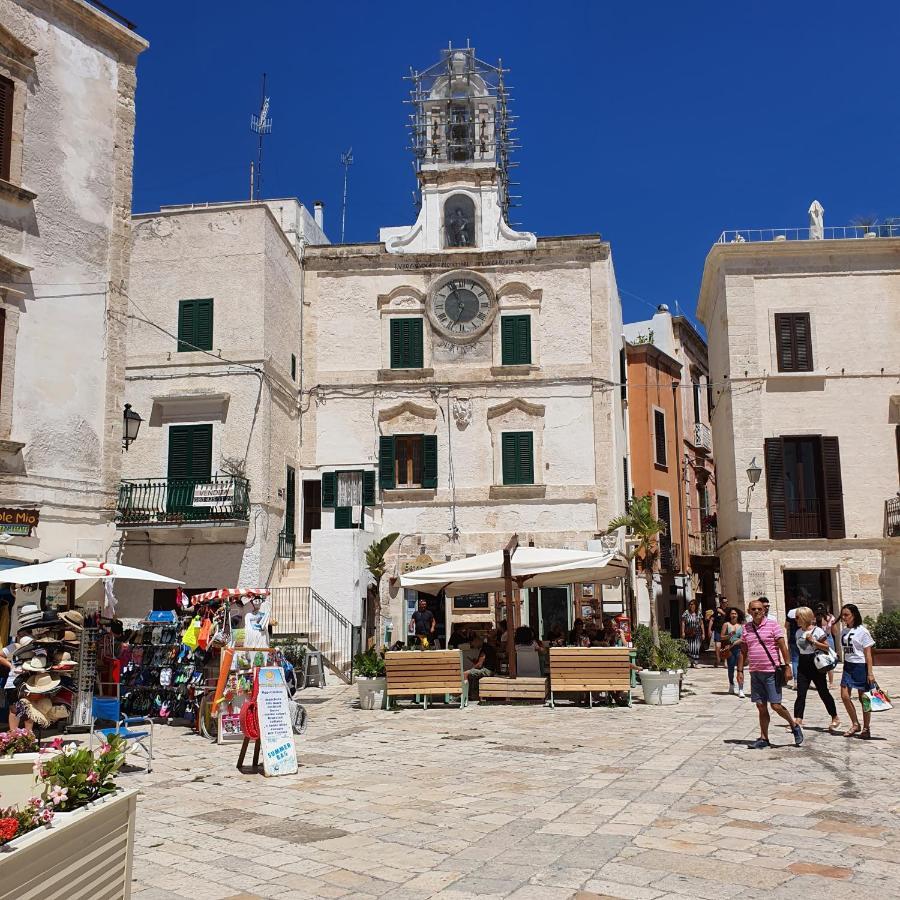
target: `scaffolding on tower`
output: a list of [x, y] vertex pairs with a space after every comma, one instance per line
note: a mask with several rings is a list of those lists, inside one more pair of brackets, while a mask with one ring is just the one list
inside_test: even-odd
[[519, 165], [510, 158], [519, 147], [515, 137], [515, 116], [510, 113], [510, 93], [505, 81], [506, 70], [500, 61], [494, 66], [477, 58], [474, 49], [467, 43], [467, 47], [454, 49], [451, 45], [441, 52], [441, 60], [422, 71], [412, 69], [406, 78], [412, 82], [408, 103], [412, 105], [408, 123], [417, 181], [430, 168], [446, 168], [458, 163], [496, 169], [499, 199], [504, 219], [509, 223], [509, 210], [520, 197], [510, 193], [510, 188], [518, 185], [510, 179], [510, 171]]

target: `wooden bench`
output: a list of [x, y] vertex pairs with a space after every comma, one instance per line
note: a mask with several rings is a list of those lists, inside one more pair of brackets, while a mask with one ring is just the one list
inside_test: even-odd
[[587, 693], [591, 707], [593, 692], [622, 692], [628, 694], [628, 706], [631, 706], [631, 690], [636, 685], [631, 664], [635, 652], [629, 648], [603, 648], [551, 647], [550, 652], [550, 706], [554, 707], [554, 694], [559, 693]]
[[478, 684], [480, 700], [504, 700], [508, 701], [527, 700], [538, 700], [542, 702], [546, 702], [549, 685], [549, 679], [545, 677], [526, 677], [513, 679], [487, 676], [480, 679]]
[[445, 700], [452, 696], [460, 696], [460, 709], [466, 705], [468, 697], [468, 682], [463, 676], [462, 653], [458, 650], [436, 650], [432, 651], [389, 651], [385, 653], [385, 672], [387, 686], [384, 695], [384, 707], [389, 708], [392, 697], [422, 697], [423, 708], [427, 709], [427, 699], [429, 695], [444, 695]]

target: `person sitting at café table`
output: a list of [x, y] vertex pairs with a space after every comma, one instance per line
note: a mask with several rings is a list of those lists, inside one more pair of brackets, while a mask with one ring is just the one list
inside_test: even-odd
[[575, 618], [572, 630], [569, 633], [567, 642], [569, 646], [589, 646], [589, 639], [586, 634], [583, 620], [580, 618]]
[[474, 678], [476, 688], [479, 680], [484, 677], [493, 675], [498, 670], [496, 650], [490, 641], [484, 641], [477, 635], [471, 640], [471, 648], [478, 651], [478, 655], [470, 668], [464, 670], [464, 677], [470, 681]]
[[548, 644], [551, 646], [560, 647], [565, 645], [565, 634], [563, 629], [560, 625], [556, 624], [550, 627]]
[[612, 647], [623, 646], [623, 643], [620, 632], [613, 618], [605, 618], [603, 625], [602, 639], [606, 646]]
[[458, 649], [461, 644], [465, 644], [470, 642], [470, 636], [464, 628], [462, 623], [453, 623], [451, 634], [447, 642], [447, 649]]
[[423, 598], [419, 599], [418, 608], [412, 615], [409, 625], [410, 631], [414, 632], [417, 643], [431, 644], [436, 630], [436, 621], [434, 616], [428, 608], [427, 601]]
[[515, 636], [515, 643], [517, 647], [530, 647], [536, 650], [542, 650], [543, 646], [541, 642], [535, 638], [533, 630], [528, 625], [523, 625], [516, 629]]

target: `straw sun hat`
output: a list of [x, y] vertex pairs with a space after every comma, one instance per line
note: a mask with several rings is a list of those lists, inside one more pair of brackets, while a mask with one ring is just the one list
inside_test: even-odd
[[33, 675], [26, 681], [24, 685], [26, 692], [41, 694], [51, 693], [59, 687], [61, 682], [60, 678], [47, 672]]

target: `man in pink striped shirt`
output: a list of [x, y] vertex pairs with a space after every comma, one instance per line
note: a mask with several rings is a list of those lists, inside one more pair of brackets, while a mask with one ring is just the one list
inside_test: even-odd
[[797, 747], [803, 743], [804, 737], [802, 729], [782, 704], [782, 679], [784, 673], [790, 673], [790, 657], [783, 630], [777, 621], [766, 617], [766, 608], [758, 598], [750, 603], [749, 610], [752, 621], [744, 627], [741, 642], [741, 655], [738, 668], [739, 674], [743, 673], [745, 661], [749, 662], [751, 678], [751, 699], [757, 705], [760, 727], [760, 737], [750, 746], [754, 749], [764, 749], [770, 747], [768, 732], [770, 721], [769, 706], [789, 724]]

